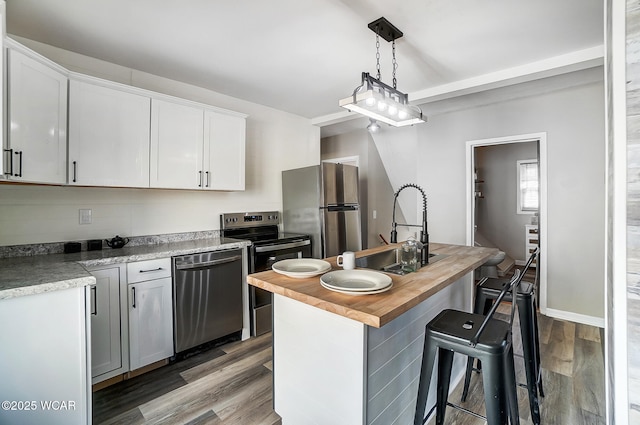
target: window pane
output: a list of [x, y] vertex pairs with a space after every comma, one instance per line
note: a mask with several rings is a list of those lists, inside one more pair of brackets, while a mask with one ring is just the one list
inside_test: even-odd
[[520, 194], [521, 210], [526, 211], [538, 210], [538, 190], [539, 186], [538, 179], [538, 166], [537, 162], [522, 162], [520, 165]]

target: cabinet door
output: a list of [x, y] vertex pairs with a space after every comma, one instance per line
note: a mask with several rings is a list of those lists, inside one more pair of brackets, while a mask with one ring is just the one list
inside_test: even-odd
[[202, 167], [203, 143], [203, 109], [157, 99], [153, 99], [152, 104], [151, 127], [150, 186], [160, 188], [196, 189], [203, 187], [206, 176]]
[[122, 357], [120, 329], [120, 271], [118, 267], [106, 269], [91, 271], [97, 282], [96, 285], [90, 288], [91, 312], [91, 348], [92, 378], [122, 367]]
[[13, 157], [8, 160], [12, 165], [8, 170], [13, 172], [10, 178], [14, 180], [43, 183], [64, 184], [67, 180], [67, 76], [59, 71], [21, 53], [10, 49], [8, 53], [8, 110], [10, 126], [8, 143], [11, 151], [7, 153]]
[[170, 357], [174, 354], [173, 345], [173, 323], [171, 278], [164, 278], [129, 285], [129, 306], [130, 368], [134, 370], [154, 362]]
[[224, 114], [212, 111], [205, 111], [205, 168], [209, 173], [210, 180], [205, 183], [206, 188], [213, 190], [245, 190], [245, 136], [246, 120], [242, 117]]
[[69, 109], [69, 185], [86, 185], [124, 187], [149, 187], [150, 101], [149, 97], [127, 92], [115, 87], [106, 87], [85, 82], [70, 80]]

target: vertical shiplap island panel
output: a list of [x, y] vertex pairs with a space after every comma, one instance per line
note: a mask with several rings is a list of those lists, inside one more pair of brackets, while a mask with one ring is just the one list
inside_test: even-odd
[[[381, 328], [368, 327], [367, 382], [367, 423], [372, 425], [407, 424], [413, 423], [424, 341], [424, 332], [426, 324], [445, 308], [464, 309], [467, 302], [465, 296], [468, 278], [464, 278], [433, 296]], [[457, 358], [451, 375], [455, 378], [463, 373], [464, 362]], [[435, 394], [433, 391], [427, 403], [428, 407], [435, 403]], [[432, 378], [435, 382], [435, 373]]]

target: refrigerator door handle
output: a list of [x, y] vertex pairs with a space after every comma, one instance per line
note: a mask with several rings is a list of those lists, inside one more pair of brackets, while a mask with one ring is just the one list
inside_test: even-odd
[[330, 205], [326, 207], [327, 211], [331, 212], [348, 211], [356, 211], [359, 209], [358, 205]]

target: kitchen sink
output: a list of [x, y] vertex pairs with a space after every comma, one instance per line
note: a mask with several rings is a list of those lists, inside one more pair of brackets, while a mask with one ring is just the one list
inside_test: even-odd
[[[403, 271], [400, 262], [400, 248], [380, 252], [357, 258], [356, 259], [356, 267], [379, 270], [400, 275], [408, 274], [408, 272]], [[429, 264], [422, 267], [426, 267], [438, 261], [447, 257], [447, 255], [429, 253]]]

